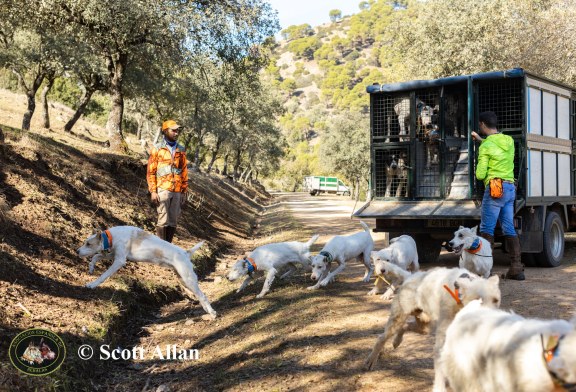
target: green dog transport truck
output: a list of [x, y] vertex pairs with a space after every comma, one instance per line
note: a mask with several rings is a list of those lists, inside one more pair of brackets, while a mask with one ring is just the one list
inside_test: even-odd
[[340, 180], [336, 177], [314, 176], [305, 176], [303, 186], [304, 190], [309, 193], [313, 196], [323, 193], [340, 194], [338, 195], [350, 196], [350, 189]]
[[[469, 134], [478, 130], [478, 114], [485, 111], [493, 111], [498, 115], [498, 130], [511, 136], [515, 143], [515, 176], [517, 183], [514, 224], [519, 235], [525, 264], [546, 267], [559, 266], [564, 253], [564, 231], [576, 231], [576, 139], [575, 135], [576, 93], [575, 89], [516, 68], [511, 70], [383, 85], [372, 85], [367, 88], [370, 98], [371, 186], [372, 199], [353, 214], [360, 219], [374, 218], [376, 222], [376, 231], [389, 232], [391, 237], [406, 233], [415, 237], [421, 261], [433, 261], [439, 256], [442, 242], [450, 240], [459, 226], [472, 227], [479, 224], [484, 185], [474, 177], [479, 144]], [[496, 242], [501, 234], [497, 227]]]

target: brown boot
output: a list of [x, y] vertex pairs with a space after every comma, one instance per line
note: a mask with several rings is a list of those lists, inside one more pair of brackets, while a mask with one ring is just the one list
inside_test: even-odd
[[524, 266], [521, 261], [521, 250], [519, 238], [516, 236], [505, 236], [506, 247], [510, 255], [511, 261], [510, 267], [508, 271], [502, 278], [513, 280], [518, 280], [520, 281], [525, 280], [524, 270]]
[[166, 228], [166, 236], [165, 240], [170, 243], [172, 243], [173, 238], [176, 230], [176, 227], [168, 226]]
[[156, 229], [156, 235], [161, 239], [166, 241], [167, 227], [161, 226], [157, 226]]
[[487, 233], [480, 233], [479, 236], [485, 239], [490, 243], [492, 251], [494, 250], [494, 236], [491, 235]]

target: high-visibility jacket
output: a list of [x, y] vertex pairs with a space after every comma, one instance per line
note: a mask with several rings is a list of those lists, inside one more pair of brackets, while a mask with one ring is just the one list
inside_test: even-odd
[[184, 147], [177, 143], [173, 157], [170, 148], [163, 137], [162, 140], [151, 148], [147, 169], [147, 176], [148, 188], [150, 192], [158, 192], [158, 188], [174, 192], [186, 192], [188, 185], [188, 180], [187, 161]]
[[514, 181], [514, 159], [515, 149], [513, 140], [510, 136], [500, 133], [487, 136], [482, 142], [479, 148], [478, 164], [476, 170], [476, 179], [483, 180], [486, 187], [492, 178], [499, 178], [510, 181]]

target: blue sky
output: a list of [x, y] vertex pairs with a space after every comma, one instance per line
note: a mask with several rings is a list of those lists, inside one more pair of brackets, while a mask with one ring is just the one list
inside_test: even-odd
[[292, 25], [297, 25], [307, 23], [314, 27], [324, 23], [329, 22], [329, 11], [333, 9], [337, 9], [341, 11], [343, 16], [358, 13], [359, 9], [358, 5], [361, 0], [328, 0], [324, 1], [320, 0], [267, 0], [271, 5], [273, 9], [277, 10], [281, 28], [284, 29]]

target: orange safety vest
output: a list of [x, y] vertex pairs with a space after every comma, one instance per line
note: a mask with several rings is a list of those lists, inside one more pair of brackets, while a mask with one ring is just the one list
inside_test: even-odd
[[173, 192], [186, 192], [188, 185], [188, 178], [187, 163], [185, 149], [182, 145], [177, 144], [175, 150], [173, 158], [169, 147], [163, 137], [160, 142], [156, 144], [151, 148], [147, 169], [147, 176], [148, 188], [150, 192], [158, 192], [158, 189], [167, 190]]

